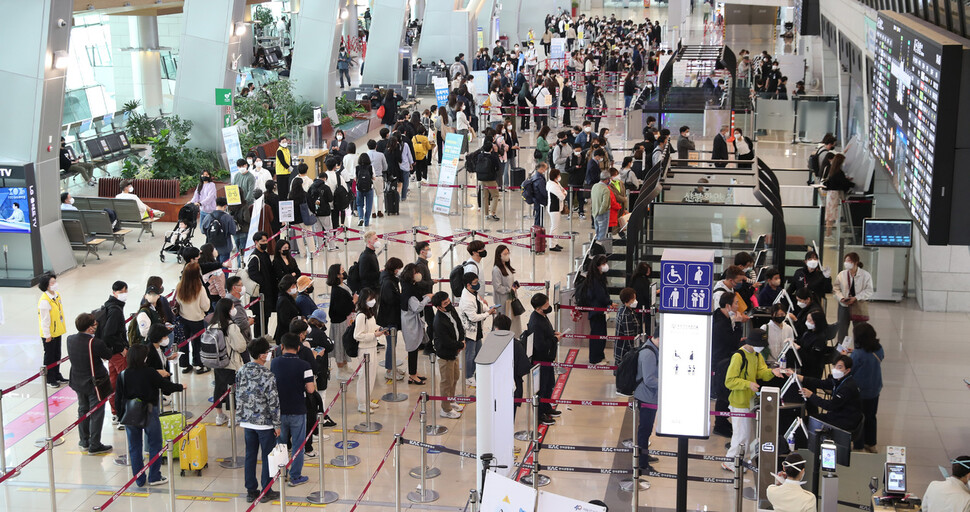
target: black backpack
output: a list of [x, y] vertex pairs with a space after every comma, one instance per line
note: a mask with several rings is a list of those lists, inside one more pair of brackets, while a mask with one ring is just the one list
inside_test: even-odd
[[354, 293], [358, 293], [362, 286], [359, 266], [359, 262], [354, 262], [347, 272], [347, 284]]
[[622, 358], [617, 368], [615, 379], [617, 392], [626, 395], [633, 395], [637, 387], [643, 380], [637, 377], [639, 366], [639, 356], [641, 351], [645, 349], [652, 351], [656, 356], [658, 353], [657, 348], [647, 339], [641, 346], [634, 350], [626, 353]]
[[356, 187], [359, 192], [370, 192], [373, 188], [373, 172], [370, 165], [362, 167], [358, 165], [356, 177]]
[[575, 279], [574, 301], [576, 306], [586, 307], [590, 305], [589, 294], [589, 288], [588, 290], [589, 281], [588, 277], [578, 272]]
[[206, 242], [215, 245], [221, 245], [225, 242], [226, 236], [226, 230], [219, 216], [218, 216], [213, 213], [205, 230]]
[[103, 340], [104, 330], [103, 330], [107, 320], [108, 310], [108, 306], [103, 305], [95, 310], [91, 312], [95, 319], [97, 326], [95, 334], [95, 338]]
[[342, 182], [340, 182], [340, 178], [338, 176], [338, 183], [335, 191], [333, 191], [333, 203], [334, 209], [341, 210], [348, 208], [350, 205], [351, 195]]
[[482, 153], [481, 149], [470, 152], [466, 156], [466, 172], [470, 175], [477, 174], [477, 168], [479, 164]]
[[463, 280], [464, 273], [464, 262], [454, 268], [449, 275], [449, 282], [454, 300], [457, 300], [460, 298], [465, 288]]
[[818, 149], [808, 157], [808, 167], [814, 176], [819, 177], [821, 169], [821, 156], [822, 149]]
[[359, 353], [359, 343], [354, 336], [354, 324], [350, 324], [344, 333], [342, 339], [344, 350], [346, 355], [351, 358], [358, 357]]

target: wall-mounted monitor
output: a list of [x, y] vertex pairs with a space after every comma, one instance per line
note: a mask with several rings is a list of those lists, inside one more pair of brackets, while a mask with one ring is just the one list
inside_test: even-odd
[[30, 219], [28, 201], [28, 189], [24, 187], [10, 187], [6, 188], [0, 188], [0, 233], [30, 233]]
[[912, 247], [912, 241], [913, 221], [909, 220], [887, 219], [876, 219], [868, 218], [863, 220], [863, 245], [869, 247]]

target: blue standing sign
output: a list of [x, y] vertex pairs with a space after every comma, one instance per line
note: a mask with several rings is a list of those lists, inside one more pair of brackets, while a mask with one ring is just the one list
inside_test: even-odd
[[709, 314], [712, 309], [713, 263], [707, 262], [672, 261], [665, 260], [661, 262], [661, 282], [659, 311], [664, 312]]

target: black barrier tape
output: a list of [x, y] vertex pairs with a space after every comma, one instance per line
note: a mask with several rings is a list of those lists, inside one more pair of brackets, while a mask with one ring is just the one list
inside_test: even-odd
[[[733, 484], [735, 479], [710, 477], [688, 476], [685, 478], [689, 481], [692, 481], [708, 483], [729, 484]], [[642, 476], [648, 476], [657, 478], [678, 479], [676, 474], [656, 472], [656, 471], [642, 472]]]
[[840, 500], [836, 501], [840, 505], [846, 506], [854, 508], [868, 512], [872, 512], [873, 509], [872, 506], [858, 504]]
[[[747, 469], [751, 471], [756, 473], [758, 472], [758, 468], [754, 466], [754, 465], [747, 461], [742, 461], [742, 466]], [[733, 461], [728, 461], [731, 462]]]
[[478, 458], [476, 454], [468, 452], [451, 449], [440, 445], [434, 445], [417, 441], [401, 438], [402, 443], [410, 445], [434, 450], [445, 453], [456, 455], [467, 458], [476, 459]]
[[541, 449], [573, 451], [598, 452], [613, 453], [632, 453], [632, 448], [614, 447], [579, 446], [556, 444], [541, 444]]
[[[690, 459], [724, 462], [733, 462], [734, 458], [709, 455], [693, 454], [689, 454], [686, 456]], [[652, 450], [648, 450], [649, 454], [654, 456], [673, 457], [678, 457], [678, 452]]]
[[626, 475], [633, 474], [632, 469], [606, 469], [594, 468], [578, 467], [556, 466], [540, 464], [539, 467], [540, 471], [572, 472], [581, 473], [609, 474], [614, 475]]

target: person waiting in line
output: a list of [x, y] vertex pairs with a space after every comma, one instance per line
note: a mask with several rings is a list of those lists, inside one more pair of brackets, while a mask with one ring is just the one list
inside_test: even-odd
[[[175, 328], [173, 324], [166, 324], [164, 319], [158, 308], [159, 300], [161, 296], [162, 289], [155, 284], [147, 284], [146, 289], [139, 306], [128, 328], [127, 334], [129, 345], [144, 344], [150, 330], [153, 326], [162, 325], [171, 331]], [[179, 341], [184, 341], [185, 335]]]
[[[218, 252], [213, 245], [208, 243], [202, 245], [198, 250], [199, 254], [196, 261], [199, 265], [205, 292], [209, 296], [210, 308], [208, 312], [211, 312], [216, 302], [226, 294], [225, 283], [226, 276], [223, 265], [219, 260]], [[174, 316], [170, 316], [171, 308], [164, 296], [160, 300], [160, 310], [166, 322], [174, 323]], [[161, 288], [161, 281], [157, 285]]]
[[[257, 228], [261, 231], [268, 233], [279, 233], [282, 229], [279, 212], [279, 203], [281, 199], [278, 194], [278, 187], [275, 180], [268, 180], [265, 184], [265, 192], [263, 193], [264, 205], [260, 218], [260, 222]], [[275, 239], [269, 241], [270, 253], [275, 246]], [[256, 197], [256, 191], [253, 196]]]
[[[641, 333], [642, 328], [638, 314], [634, 311], [638, 306], [636, 291], [632, 288], [627, 287], [620, 290], [620, 296], [621, 304], [617, 312], [616, 321], [616, 335], [618, 338], [627, 337], [634, 337]], [[618, 367], [625, 354], [634, 348], [634, 339], [617, 339], [614, 345], [614, 365]]]
[[[757, 380], [768, 381], [775, 377], [781, 378], [788, 371], [778, 368], [769, 370], [761, 353], [767, 345], [767, 336], [763, 330], [755, 329], [746, 337], [745, 344], [731, 356], [730, 363], [725, 378], [725, 385], [730, 391], [729, 402], [730, 412], [749, 413], [755, 411], [757, 393], [761, 390]], [[749, 459], [757, 456], [758, 439], [756, 431], [757, 419], [737, 416], [733, 418], [733, 433], [726, 457], [732, 458], [738, 454], [742, 445], [749, 449], [744, 453]], [[734, 463], [722, 462], [721, 467], [728, 471], [735, 472]], [[683, 367], [678, 371], [689, 371], [690, 366]]]
[[81, 451], [94, 455], [111, 451], [113, 446], [102, 444], [102, 427], [106, 409], [98, 406], [102, 400], [107, 399], [111, 389], [109, 375], [104, 363], [112, 357], [112, 353], [102, 340], [95, 337], [98, 325], [93, 314], [82, 313], [75, 318], [75, 326], [78, 332], [67, 338], [67, 352], [71, 364], [70, 377], [70, 387], [77, 393], [78, 417], [82, 418], [91, 410], [92, 414], [78, 424], [79, 444]]
[[588, 165], [586, 161], [581, 146], [573, 144], [571, 147], [572, 154], [567, 157], [565, 171], [568, 176], [568, 187], [569, 185], [573, 212], [578, 212], [580, 220], [586, 220], [585, 210], [586, 193], [579, 190], [585, 187], [585, 172]]
[[[133, 475], [139, 474], [144, 466], [143, 451], [143, 439], [147, 440], [149, 457], [155, 459], [147, 473], [147, 483], [151, 486], [160, 486], [168, 483], [168, 479], [160, 474], [161, 457], [156, 458], [162, 447], [162, 436], [159, 415], [159, 398], [160, 392], [166, 395], [188, 389], [186, 385], [173, 383], [165, 379], [154, 369], [148, 367], [146, 362], [150, 347], [144, 345], [134, 345], [127, 352], [127, 367], [119, 376], [117, 390], [119, 414], [125, 427], [127, 436], [128, 460]], [[142, 473], [136, 480], [136, 485], [143, 487], [146, 483], [146, 474]], [[127, 409], [136, 407], [143, 407], [140, 411]]]
[[[402, 297], [400, 278], [403, 263], [399, 258], [393, 257], [388, 259], [383, 270], [380, 275], [380, 285], [376, 320], [379, 327], [389, 330], [393, 328], [402, 331], [402, 307], [401, 303]], [[392, 336], [389, 332], [387, 339], [387, 348], [382, 365], [385, 369], [385, 379], [392, 379], [392, 369], [396, 368], [396, 361], [395, 346], [392, 342]], [[396, 376], [399, 380], [403, 379], [403, 371], [398, 371]]]
[[355, 167], [356, 191], [356, 209], [358, 220], [358, 226], [369, 227], [373, 209], [375, 176], [370, 157], [366, 152], [360, 155]]
[[242, 354], [246, 351], [246, 340], [233, 317], [236, 306], [231, 299], [220, 299], [216, 304], [211, 323], [206, 329], [220, 331], [225, 340], [228, 356], [228, 365], [223, 368], [216, 368], [213, 373], [214, 379], [213, 398], [217, 413], [215, 419], [216, 426], [225, 425], [229, 420], [222, 410], [223, 406], [219, 399], [235, 382], [236, 372], [241, 369], [244, 363]]
[[808, 288], [819, 301], [833, 290], [830, 271], [828, 267], [821, 266], [818, 255], [812, 250], [808, 250], [805, 255], [803, 267], [796, 270], [788, 286], [787, 291], [790, 296], [795, 294], [799, 289]]
[[491, 274], [492, 297], [497, 307], [498, 312], [509, 317], [511, 322], [511, 329], [517, 336], [521, 331], [521, 315], [515, 315], [511, 305], [516, 296], [519, 285], [515, 278], [515, 270], [511, 263], [511, 254], [509, 248], [501, 243], [496, 249], [495, 259]]
[[608, 171], [604, 170], [599, 173], [600, 181], [593, 185], [590, 193], [591, 199], [591, 205], [590, 212], [593, 218], [595, 230], [595, 236], [597, 241], [607, 240], [609, 237], [608, 227], [609, 228], [611, 210], [615, 207], [619, 206], [610, 190], [609, 184], [611, 177]]
[[270, 315], [275, 311], [278, 293], [277, 288], [278, 280], [274, 277], [273, 264], [269, 252], [269, 239], [266, 231], [257, 231], [252, 237], [255, 247], [247, 263], [247, 272], [249, 276], [258, 286], [258, 290], [250, 290], [250, 294], [263, 294], [260, 302], [252, 305], [251, 310], [255, 317], [255, 331], [262, 335], [267, 335]]
[[150, 218], [159, 219], [164, 216], [164, 211], [152, 209], [145, 204], [134, 192], [133, 180], [123, 180], [120, 185], [121, 192], [114, 197], [117, 199], [129, 199], [135, 201], [140, 213], [141, 218], [144, 219]]
[[314, 291], [313, 279], [308, 276], [301, 275], [297, 279], [297, 289], [298, 293], [295, 300], [301, 318], [308, 319], [313, 312], [317, 310], [317, 305], [313, 297]]
[[[590, 264], [588, 275], [581, 290], [576, 292], [585, 294], [585, 300], [590, 307], [599, 308], [608, 308], [612, 305], [608, 291], [606, 274], [609, 270], [607, 255], [601, 254], [595, 257]], [[607, 320], [605, 311], [589, 311], [590, 334], [595, 337], [589, 340], [589, 364], [598, 364], [605, 359], [605, 347], [607, 332]]]
[[795, 305], [795, 311], [789, 314], [789, 318], [795, 322], [794, 326], [797, 334], [802, 335], [806, 330], [806, 326], [809, 316], [815, 312], [819, 312], [823, 311], [822, 307], [817, 298], [808, 288], [803, 288], [794, 293]]
[[868, 306], [868, 300], [873, 294], [872, 276], [863, 267], [859, 254], [855, 252], [845, 254], [843, 266], [844, 270], [839, 273], [833, 283], [833, 293], [838, 302], [838, 332], [836, 341], [841, 342], [848, 332], [850, 320], [854, 325], [869, 321]]
[[679, 130], [680, 136], [677, 142], [678, 159], [687, 159], [690, 157], [689, 153], [696, 150], [696, 146], [694, 141], [690, 139], [690, 127], [685, 125], [686, 126], [681, 126]]
[[273, 174], [265, 167], [262, 159], [254, 155], [253, 160], [252, 169], [251, 171], [254, 175], [255, 180], [254, 185], [255, 189], [254, 192], [254, 200], [258, 198], [255, 195], [255, 191], [260, 191], [265, 193], [267, 188], [265, 183], [268, 181], [273, 180]]
[[[191, 337], [205, 328], [204, 320], [210, 308], [210, 303], [208, 295], [203, 288], [201, 271], [198, 263], [192, 262], [185, 266], [181, 279], [176, 287], [175, 297], [179, 305], [178, 319], [185, 339]], [[191, 368], [189, 353], [190, 347], [196, 373], [201, 374], [210, 371], [201, 363], [201, 342], [200, 337], [195, 337], [192, 341], [181, 348], [182, 354], [180, 364], [183, 373], [188, 373]], [[157, 309], [157, 301], [162, 289], [150, 285], [149, 290], [155, 291], [152, 295], [156, 299], [155, 309]], [[146, 292], [146, 300], [150, 296]], [[152, 323], [161, 323], [160, 317], [157, 322]], [[143, 336], [148, 335], [146, 330]]]
[[825, 364], [829, 362], [834, 350], [828, 344], [828, 334], [829, 328], [824, 313], [819, 309], [815, 308], [804, 317], [804, 331], [798, 336], [797, 347], [802, 364], [801, 374], [811, 377], [821, 378]]
[[[715, 410], [721, 412], [727, 412], [729, 408], [729, 391], [724, 384], [731, 356], [741, 345], [744, 329], [743, 323], [737, 320], [738, 297], [734, 292], [724, 292], [718, 299], [718, 309], [713, 313], [712, 328], [712, 349], [711, 360], [713, 371], [711, 386], [712, 398], [716, 399]], [[732, 425], [726, 417], [719, 416], [715, 418], [713, 432], [724, 437], [732, 437], [733, 433]]]
[[[426, 309], [431, 305], [432, 289], [424, 285], [426, 268], [422, 270], [421, 266], [415, 263], [409, 264], [401, 268], [399, 259], [395, 266], [394, 275], [399, 277], [399, 302], [397, 306], [400, 316], [400, 323], [408, 356], [408, 384], [423, 385], [427, 378], [417, 373], [417, 359], [419, 349], [425, 344], [429, 342], [429, 331], [426, 316]], [[398, 379], [403, 378], [403, 372], [398, 371]], [[390, 362], [386, 367], [392, 367]]]
[[970, 491], [967, 490], [970, 483], [970, 456], [964, 455], [952, 460], [951, 475], [942, 481], [934, 481], [929, 484], [923, 498], [921, 507], [924, 512], [965, 512], [970, 511]]
[[278, 282], [286, 276], [291, 276], [295, 279], [302, 275], [299, 265], [291, 253], [291, 248], [289, 240], [280, 240], [276, 245], [275, 257], [273, 260], [273, 277], [275, 282]]
[[193, 198], [189, 201], [199, 207], [200, 211], [200, 225], [204, 224], [207, 218], [216, 208], [216, 200], [217, 196], [216, 187], [212, 180], [212, 176], [210, 170], [204, 170], [201, 175], [199, 183], [193, 193]]
[[233, 185], [238, 187], [239, 196], [242, 203], [247, 204], [253, 202], [253, 193], [255, 189], [255, 175], [251, 172], [249, 163], [243, 159], [238, 159], [236, 163], [237, 167], [237, 171], [233, 176], [231, 181]]
[[777, 297], [780, 293], [782, 288], [782, 276], [776, 267], [770, 267], [764, 271], [765, 279], [758, 292], [758, 304], [763, 307], [773, 304]]
[[657, 413], [657, 406], [659, 399], [659, 345], [661, 341], [658, 337], [650, 337], [644, 344], [638, 355], [637, 376], [637, 386], [634, 392], [634, 398], [638, 401], [639, 417], [637, 436], [637, 444], [640, 450], [639, 459], [639, 468], [641, 472], [650, 472], [655, 471], [652, 464], [659, 462], [659, 458], [649, 454], [649, 445]]
[[465, 331], [464, 369], [465, 373], [464, 377], [466, 385], [474, 387], [476, 383], [475, 376], [475, 358], [480, 350], [484, 332], [484, 322], [488, 317], [497, 313], [496, 309], [490, 307], [485, 299], [478, 293], [481, 287], [478, 274], [470, 273], [465, 273], [463, 277], [464, 288], [459, 301], [458, 311]]
[[[852, 357], [845, 355], [838, 355], [832, 368], [830, 376], [824, 379], [819, 379], [803, 375], [797, 376], [802, 383], [801, 393], [807, 403], [819, 409], [823, 409], [827, 412], [815, 414], [818, 419], [841, 429], [851, 432], [858, 428], [863, 418], [861, 409], [860, 390], [852, 372], [853, 364]], [[831, 398], [827, 399], [821, 397], [812, 389], [823, 389], [831, 392]]]
[[[789, 341], [795, 341], [795, 332], [791, 325], [785, 322], [787, 317], [786, 308], [783, 304], [775, 304], [770, 307], [771, 315], [771, 320], [765, 327], [768, 337], [768, 342], [769, 354], [766, 355], [766, 360], [771, 361], [778, 361], [784, 355], [786, 358], [786, 364], [795, 357], [791, 354], [782, 354], [782, 350], [785, 344]], [[793, 348], [797, 350], [799, 345], [795, 344]]]
[[72, 152], [68, 149], [65, 138], [61, 137], [61, 145], [59, 153], [59, 167], [62, 172], [73, 174], [81, 174], [86, 184], [92, 186], [98, 184], [94, 178], [94, 172], [95, 164], [85, 162], [80, 158], [71, 158]]
[[[561, 184], [562, 178], [559, 169], [552, 169], [549, 173], [549, 180], [547, 184], [549, 224], [548, 236], [555, 236], [560, 234], [560, 227], [563, 215], [569, 215], [568, 205], [566, 201], [566, 191]], [[548, 250], [556, 252], [562, 251], [563, 247], [557, 243]]]
[[649, 325], [650, 314], [648, 310], [653, 301], [651, 295], [651, 279], [652, 269], [649, 262], [641, 261], [634, 270], [627, 285], [635, 290], [638, 307], [645, 310], [640, 316], [640, 321], [642, 325]]
[[835, 153], [827, 169], [826, 177], [822, 182], [822, 187], [825, 192], [825, 238], [832, 238], [834, 227], [841, 215], [842, 205], [847, 195], [855, 186], [855, 182], [844, 173], [845, 154], [841, 153]]
[[[743, 268], [739, 265], [732, 265], [726, 269], [721, 280], [716, 283], [713, 288], [712, 299], [712, 304], [718, 304], [720, 296], [725, 293], [730, 292], [737, 294], [738, 302], [738, 307], [736, 311], [736, 321], [743, 323], [751, 319], [743, 312], [749, 309], [749, 306], [741, 292], [742, 287], [747, 281], [747, 277]], [[750, 300], [750, 294], [747, 299]]]
[[[547, 296], [541, 292], [532, 296], [530, 303], [534, 310], [529, 319], [527, 330], [532, 338], [533, 350], [532, 363], [545, 362], [555, 362], [558, 344], [562, 337], [560, 332], [555, 331], [549, 317], [553, 309]], [[555, 383], [555, 369], [551, 366], [542, 365], [539, 370], [539, 398], [551, 399]], [[539, 422], [544, 425], [555, 425], [555, 417], [561, 416], [561, 411], [554, 409], [550, 403], [539, 403]]]
[[296, 297], [298, 294], [297, 282], [296, 278], [291, 275], [285, 275], [280, 280], [278, 286], [279, 294], [277, 298], [276, 309], [277, 326], [273, 338], [278, 344], [282, 335], [288, 332], [290, 322], [296, 318], [300, 318], [300, 311], [296, 304]]
[[334, 359], [339, 371], [347, 366], [350, 359], [345, 352], [342, 341], [345, 331], [351, 325], [358, 298], [357, 294], [352, 291], [346, 283], [346, 269], [339, 263], [334, 263], [328, 268], [326, 285], [330, 286], [331, 294], [330, 304], [328, 313], [330, 321], [330, 338], [335, 342]]
[[874, 328], [867, 322], [856, 323], [853, 329], [853, 336], [854, 348], [850, 347], [847, 351], [853, 361], [852, 373], [859, 388], [861, 409], [864, 417], [864, 425], [863, 436], [854, 442], [854, 449], [859, 450], [863, 449], [870, 453], [879, 453], [876, 447], [877, 441], [877, 416], [879, 397], [883, 384], [881, 363], [885, 360], [885, 352], [879, 341]]
[[806, 461], [800, 453], [790, 453], [782, 463], [782, 469], [776, 477], [778, 482], [769, 486], [766, 491], [768, 500], [776, 512], [817, 512], [817, 500], [815, 495], [802, 487], [806, 466]]
[[[275, 446], [281, 429], [280, 398], [275, 377], [267, 364], [268, 356], [271, 350], [270, 342], [264, 336], [251, 341], [247, 348], [251, 360], [237, 371], [234, 389], [237, 398], [236, 422], [244, 427], [245, 463], [244, 472], [247, 503], [253, 503], [260, 495], [259, 486], [262, 486], [264, 494], [261, 502], [265, 503], [280, 497], [279, 492], [270, 488], [270, 465], [268, 456]], [[256, 478], [257, 457], [261, 455], [261, 475], [259, 483]]]
[[288, 486], [292, 487], [304, 484], [310, 480], [302, 474], [304, 455], [303, 441], [306, 437], [307, 419], [307, 409], [304, 394], [315, 394], [316, 390], [313, 372], [311, 365], [296, 355], [302, 346], [299, 335], [289, 332], [281, 336], [282, 356], [273, 358], [270, 369], [275, 378], [279, 398], [281, 426], [279, 440], [290, 445], [290, 457], [292, 462], [289, 468]]
[[[370, 364], [374, 365], [377, 360], [377, 347], [379, 338], [388, 334], [389, 330], [381, 328], [377, 325], [376, 319], [378, 291], [368, 288], [360, 289], [357, 312], [354, 322], [354, 338], [358, 343], [358, 356], [354, 359], [354, 363], [360, 364], [364, 362], [365, 355], [369, 356]], [[372, 369], [370, 373], [371, 380], [369, 382], [364, 378], [358, 376], [357, 389], [358, 412], [362, 413], [366, 412], [366, 408], [376, 409], [380, 406], [378, 402], [366, 403], [367, 389], [372, 388], [376, 379], [377, 372]]]
[[[124, 312], [125, 303], [128, 297], [128, 285], [123, 281], [115, 281], [112, 285], [112, 290], [111, 294], [101, 307], [105, 310], [103, 325], [99, 325], [96, 337], [104, 342], [112, 354], [108, 362], [108, 371], [112, 389], [116, 389], [117, 375], [126, 368], [126, 356], [129, 345]], [[120, 422], [116, 406], [117, 394], [108, 401], [112, 411], [112, 424], [117, 426]]]
[[[465, 332], [460, 318], [447, 292], [439, 291], [432, 296], [431, 303], [435, 309], [433, 345], [438, 361], [441, 378], [440, 393], [445, 396], [454, 396], [457, 382], [461, 378], [457, 359], [464, 346]], [[441, 403], [440, 417], [455, 419], [460, 418], [461, 409], [456, 404], [444, 399]]]
[[363, 236], [366, 246], [358, 258], [358, 264], [360, 276], [360, 284], [361, 288], [369, 288], [377, 292], [380, 288], [380, 266], [376, 252], [382, 249], [383, 243], [374, 231], [369, 231]]

